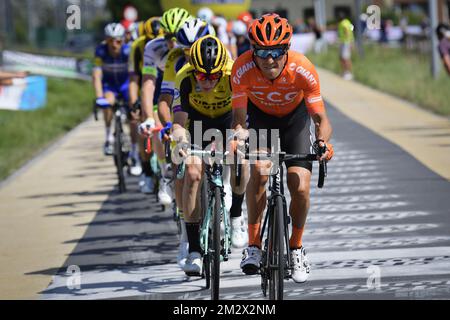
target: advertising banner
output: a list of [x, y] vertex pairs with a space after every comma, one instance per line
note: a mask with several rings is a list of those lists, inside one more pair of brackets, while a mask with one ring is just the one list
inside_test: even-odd
[[20, 52], [7, 50], [3, 50], [3, 66], [5, 69], [17, 71], [28, 71], [32, 73], [58, 77], [80, 79], [88, 80], [91, 78], [92, 66], [92, 62], [88, 59], [80, 59], [69, 57], [59, 57], [39, 55]]
[[217, 15], [221, 15], [228, 19], [236, 19], [239, 13], [250, 10], [251, 0], [166, 0], [162, 1], [162, 0], [160, 2], [163, 10], [167, 10], [171, 8], [176, 7], [184, 8], [189, 11], [192, 15], [196, 15], [198, 10], [204, 7], [208, 7]]
[[24, 79], [14, 79], [12, 85], [8, 86], [0, 86], [0, 109], [15, 110], [34, 110], [46, 105], [47, 95], [47, 85], [46, 78], [41, 76], [31, 76]]

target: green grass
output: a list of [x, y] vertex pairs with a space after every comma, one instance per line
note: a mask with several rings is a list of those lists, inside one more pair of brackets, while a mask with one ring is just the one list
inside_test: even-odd
[[43, 108], [32, 111], [14, 111], [0, 110], [0, 181], [4, 179], [12, 173], [44, 148], [88, 117], [92, 110], [92, 106], [93, 96], [91, 83], [74, 80], [48, 78], [48, 82], [47, 105]]
[[[431, 75], [429, 57], [424, 55], [405, 52], [400, 48], [388, 48], [377, 45], [369, 45], [365, 47], [365, 57], [363, 58], [354, 53], [352, 59], [354, 76], [355, 80], [374, 88], [408, 100], [424, 108], [439, 114], [449, 116], [450, 114], [450, 77], [442, 70], [438, 80], [434, 80]], [[339, 74], [341, 71], [338, 56], [338, 47], [330, 46], [328, 52], [320, 55], [311, 53], [306, 55], [316, 65]]]

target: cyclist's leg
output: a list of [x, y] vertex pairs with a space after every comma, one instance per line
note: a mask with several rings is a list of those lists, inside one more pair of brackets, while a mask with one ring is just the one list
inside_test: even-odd
[[[291, 255], [291, 261], [293, 269], [292, 276], [295, 282], [303, 282], [307, 280], [310, 270], [309, 264], [306, 258], [306, 253], [303, 247], [302, 240], [304, 230], [310, 203], [310, 186], [312, 163], [307, 161], [301, 161], [295, 160], [286, 162], [287, 169], [287, 183], [291, 198], [289, 212], [292, 218], [292, 231], [289, 243]], [[286, 120], [287, 126], [281, 133], [281, 147], [288, 153], [310, 153], [312, 148], [312, 142], [314, 134], [314, 129], [313, 124], [303, 105], [300, 105]]]
[[186, 169], [184, 178], [183, 197], [183, 206], [184, 218], [186, 222], [186, 228], [189, 245], [189, 254], [187, 258], [183, 270], [189, 275], [199, 275], [201, 270], [201, 258], [200, 235], [200, 211], [199, 198], [202, 175], [202, 162], [200, 158], [193, 156], [191, 156], [186, 159]]
[[[269, 178], [268, 172], [271, 167], [271, 162], [267, 160], [260, 160], [250, 164], [250, 177], [247, 185], [246, 196], [248, 215], [249, 246], [255, 245], [261, 248], [260, 234], [260, 230], [263, 211], [266, 207], [267, 200], [266, 195], [266, 185]], [[256, 140], [257, 146], [251, 145], [250, 152], [255, 152], [258, 150], [264, 151], [269, 149], [271, 145], [271, 134], [270, 129], [273, 127], [275, 120], [271, 117], [261, 111], [250, 102], [248, 110], [248, 117], [249, 127], [256, 135]], [[251, 138], [250, 142], [253, 143]]]
[[103, 108], [103, 115], [105, 126], [105, 137], [104, 154], [112, 154], [112, 144], [114, 137], [112, 127], [113, 111], [112, 107], [116, 101], [116, 92], [111, 88], [107, 85], [105, 83], [103, 88], [104, 92], [104, 96], [111, 107]]
[[128, 103], [130, 98], [129, 95], [129, 81], [128, 81], [122, 85], [120, 89], [121, 94], [124, 99], [127, 103], [127, 114], [129, 122], [130, 133], [130, 137], [132, 145], [131, 155], [134, 159], [138, 160], [138, 145], [137, 147], [138, 139], [138, 130], [139, 120], [137, 117], [133, 117], [129, 108], [129, 107]]
[[[301, 247], [301, 239], [309, 207], [309, 202], [310, 183], [312, 166], [312, 162], [308, 161], [302, 161], [295, 160], [286, 162], [287, 172], [287, 184], [291, 195], [290, 212], [292, 218], [294, 231], [292, 234], [290, 245], [291, 249], [296, 249]], [[304, 103], [303, 101], [297, 109], [292, 112], [285, 120], [287, 125], [281, 132], [281, 146], [282, 150], [292, 154], [307, 153], [311, 152], [314, 129], [311, 119], [306, 110]]]
[[[139, 149], [139, 153], [142, 167], [143, 175], [139, 183], [141, 192], [146, 194], [153, 193], [155, 186], [153, 178], [154, 174], [151, 167], [150, 160], [151, 154], [147, 154], [145, 150], [145, 138], [139, 135], [138, 141]], [[141, 112], [141, 122], [145, 120]]]

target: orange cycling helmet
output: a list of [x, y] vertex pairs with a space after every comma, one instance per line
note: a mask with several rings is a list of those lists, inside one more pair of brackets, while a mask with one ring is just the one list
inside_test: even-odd
[[281, 17], [277, 14], [273, 13], [264, 15], [259, 19], [253, 21], [250, 26], [248, 32], [250, 41], [253, 46], [265, 47], [282, 46], [288, 46], [290, 42], [292, 36], [293, 30], [287, 19]]

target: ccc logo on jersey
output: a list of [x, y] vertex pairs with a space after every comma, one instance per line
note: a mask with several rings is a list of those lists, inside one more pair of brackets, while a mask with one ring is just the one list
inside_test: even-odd
[[286, 93], [281, 93], [276, 91], [267, 93], [263, 92], [251, 91], [250, 93], [257, 99], [261, 101], [267, 102], [271, 102], [274, 104], [287, 104], [291, 102], [296, 98], [299, 93], [299, 91], [290, 92]]

